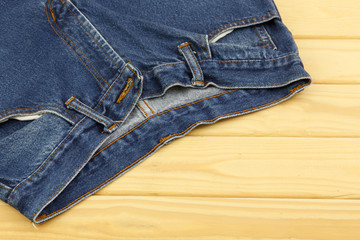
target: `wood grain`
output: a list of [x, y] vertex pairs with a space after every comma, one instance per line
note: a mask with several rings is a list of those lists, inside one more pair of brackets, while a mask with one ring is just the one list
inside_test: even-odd
[[225, 197], [249, 197], [322, 198], [340, 198], [355, 199], [360, 198], [360, 138], [297, 138], [220, 137], [192, 137], [188, 136], [174, 141], [147, 159], [133, 170], [124, 175], [97, 193], [103, 195], [143, 195]]
[[[58, 216], [56, 220], [51, 220], [34, 228], [29, 222], [23, 219], [1, 203], [0, 208], [0, 228], [2, 240], [13, 239], [26, 240], [53, 239], [182, 239], [206, 240], [223, 239], [257, 239], [276, 240], [283, 239], [302, 240], [306, 239], [317, 240], [337, 240], [341, 239], [356, 240], [360, 234], [360, 200], [296, 199], [276, 199], [208, 198], [182, 197], [106, 196], [94, 196], [87, 199], [86, 203], [75, 206], [71, 211]], [[18, 231], [13, 231], [15, 224]]]
[[291, 31], [295, 38], [320, 39], [360, 39], [360, 27], [359, 29], [360, 21], [360, 1], [356, 0], [347, 0], [339, 2], [338, 0], [319, 0], [315, 1], [311, 0], [298, 0], [294, 1], [284, 0], [274, 0], [279, 10], [284, 22]]
[[312, 77], [314, 83], [323, 84], [360, 84], [360, 68], [359, 64], [360, 54], [360, 40], [339, 40], [333, 39], [329, 40], [309, 39], [296, 39], [296, 42], [299, 48], [300, 55], [303, 61], [305, 68]]
[[267, 109], [233, 118], [222, 120], [212, 125], [201, 125], [188, 134], [191, 136], [272, 136], [301, 137], [360, 137], [360, 85], [324, 85], [314, 84], [292, 98], [275, 106], [273, 106]]

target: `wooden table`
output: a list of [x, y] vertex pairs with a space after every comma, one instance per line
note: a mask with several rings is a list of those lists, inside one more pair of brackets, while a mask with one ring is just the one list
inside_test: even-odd
[[360, 239], [360, 0], [275, 0], [285, 23], [293, 33], [306, 68], [314, 79], [314, 83], [290, 100], [265, 110], [238, 117], [220, 121], [214, 125], [198, 127], [188, 135], [165, 146], [138, 166], [105, 188], [61, 215], [43, 224], [33, 226], [30, 221], [5, 203], [0, 202], [0, 239], [161, 239], [244, 239], [341, 240]]

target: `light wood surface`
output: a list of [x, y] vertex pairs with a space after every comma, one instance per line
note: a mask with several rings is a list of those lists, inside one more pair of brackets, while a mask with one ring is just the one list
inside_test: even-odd
[[18, 212], [4, 203], [0, 202], [0, 239], [190, 239], [299, 240], [360, 240], [360, 0], [292, 0], [275, 0], [285, 23], [295, 36], [305, 67], [314, 79], [314, 84], [288, 101], [267, 109], [238, 117], [219, 121], [215, 124], [200, 126], [185, 137], [169, 143], [136, 167], [103, 189], [66, 212], [43, 224], [34, 226]]

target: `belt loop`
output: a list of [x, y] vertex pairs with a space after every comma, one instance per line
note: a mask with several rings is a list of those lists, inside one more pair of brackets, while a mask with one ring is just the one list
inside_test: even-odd
[[178, 50], [182, 53], [186, 60], [191, 70], [193, 78], [192, 79], [192, 84], [196, 86], [204, 86], [204, 78], [203, 73], [200, 67], [200, 65], [195, 56], [193, 51], [190, 46], [190, 43], [186, 42], [184, 43], [183, 43], [178, 46]]
[[72, 109], [81, 113], [101, 124], [104, 125], [104, 131], [110, 133], [117, 129], [119, 125], [118, 123], [107, 117], [97, 112], [90, 107], [83, 103], [74, 96], [71, 97], [71, 98], [67, 100], [65, 104], [68, 109]]

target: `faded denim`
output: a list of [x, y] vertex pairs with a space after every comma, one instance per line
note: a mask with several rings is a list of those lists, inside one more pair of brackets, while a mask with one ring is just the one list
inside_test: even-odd
[[179, 1], [141, 0], [130, 1], [88, 0], [43, 0], [25, 1], [1, 0], [0, 5], [0, 82], [0, 199], [17, 209], [34, 223], [41, 223], [63, 212], [105, 186], [149, 156], [166, 143], [183, 136], [199, 124], [210, 124], [222, 119], [237, 116], [267, 108], [290, 98], [311, 84], [311, 78], [304, 68], [292, 35], [283, 22], [275, 5], [272, 0], [207, 0]]

